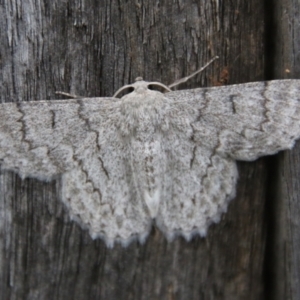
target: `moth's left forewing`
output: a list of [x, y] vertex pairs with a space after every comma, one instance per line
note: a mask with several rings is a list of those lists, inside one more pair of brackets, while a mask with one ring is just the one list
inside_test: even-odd
[[[0, 105], [0, 113], [1, 117], [0, 126], [0, 157], [2, 160], [2, 168], [7, 169], [14, 170], [19, 173], [22, 177], [33, 177], [50, 180], [51, 178], [75, 167], [73, 155], [80, 146], [78, 140], [83, 137], [83, 133], [85, 126], [85, 122], [78, 117], [78, 105], [76, 101], [72, 100], [70, 101], [38, 101], [15, 103], [4, 103]], [[89, 136], [85, 136], [84, 141], [91, 138]]]
[[130, 169], [128, 165], [128, 149], [121, 138], [116, 125], [120, 118], [120, 99], [110, 98], [84, 98], [67, 100], [39, 101], [0, 104], [0, 158], [3, 169], [13, 170], [23, 177], [32, 177], [44, 180], [50, 180], [58, 175], [62, 175], [62, 200], [68, 208], [70, 216], [90, 231], [92, 237], [102, 237], [109, 246], [113, 245], [114, 241], [118, 240], [125, 245], [135, 238], [144, 240], [150, 229], [151, 221], [144, 211], [132, 185]]

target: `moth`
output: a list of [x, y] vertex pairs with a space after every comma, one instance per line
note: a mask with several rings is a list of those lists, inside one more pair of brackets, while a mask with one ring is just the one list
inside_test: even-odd
[[[59, 176], [62, 182], [61, 199], [66, 206], [71, 217], [89, 231], [92, 238], [102, 238], [109, 247], [120, 241], [125, 247], [134, 239], [144, 242], [154, 223], [170, 241], [179, 234], [189, 240], [195, 235], [205, 236], [209, 225], [219, 221], [221, 214], [225, 212], [229, 201], [235, 197], [235, 187], [238, 176], [236, 160], [252, 161], [263, 155], [273, 154], [284, 149], [290, 149], [300, 134], [300, 80], [281, 80], [249, 83], [226, 86], [173, 91], [160, 83], [146, 82], [140, 78], [134, 83], [124, 87], [113, 97], [7, 103], [0, 104], [0, 157], [2, 168], [16, 172], [23, 178], [30, 177], [48, 181]], [[167, 93], [149, 89], [149, 85], [162, 87]], [[134, 89], [120, 98], [115, 97], [128, 88]]]

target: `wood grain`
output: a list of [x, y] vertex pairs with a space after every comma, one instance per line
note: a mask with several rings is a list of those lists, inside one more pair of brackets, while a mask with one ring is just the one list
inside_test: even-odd
[[[287, 151], [272, 159], [272, 167], [275, 172], [270, 179], [270, 196], [267, 203], [267, 209], [269, 213], [268, 237], [267, 241], [266, 254], [267, 260], [266, 267], [266, 288], [269, 292], [270, 298], [275, 300], [284, 299], [295, 300], [300, 298], [300, 257], [299, 253], [300, 245], [300, 180], [299, 168], [300, 162], [300, 144], [298, 142], [292, 151]], [[300, 28], [298, 15], [300, 11], [300, 6], [299, 1], [289, 0], [290, 1], [282, 0], [267, 4], [272, 16], [269, 19], [267, 30], [272, 33], [267, 40], [270, 55], [267, 60], [267, 74], [269, 78], [300, 78], [300, 39], [299, 32]]]

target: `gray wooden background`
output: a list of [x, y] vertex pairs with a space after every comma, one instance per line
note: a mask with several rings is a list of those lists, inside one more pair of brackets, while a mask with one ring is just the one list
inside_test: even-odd
[[[144, 245], [133, 243], [126, 249], [119, 246], [108, 250], [101, 240], [92, 240], [87, 232], [70, 220], [62, 204], [58, 201], [59, 181], [47, 183], [32, 179], [22, 180], [12, 172], [1, 172], [0, 177], [0, 299], [216, 299], [300, 299], [300, 217], [299, 194], [300, 184], [300, 142], [293, 150], [250, 163], [239, 162], [240, 179], [237, 188], [237, 195], [219, 224], [211, 226], [207, 238], [195, 238], [190, 243], [180, 238], [169, 244], [155, 227]], [[60, 90], [86, 96], [110, 96], [123, 85], [131, 82], [138, 76], [168, 84], [193, 72], [216, 54], [221, 58], [204, 72], [180, 88], [220, 85], [279, 78], [300, 78], [299, 0], [251, 0], [247, 1], [195, 0], [125, 0], [0, 0], [0, 96], [2, 102], [47, 99], [56, 99], [55, 91]]]

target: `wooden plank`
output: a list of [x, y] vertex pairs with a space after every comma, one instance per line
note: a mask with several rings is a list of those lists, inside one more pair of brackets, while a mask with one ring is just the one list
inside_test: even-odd
[[[268, 235], [267, 252], [267, 286], [271, 299], [300, 299], [300, 234], [300, 171], [300, 144], [298, 142], [293, 150], [281, 153], [274, 162], [278, 168], [272, 179], [274, 191], [268, 202], [268, 206], [271, 213]], [[300, 6], [299, 1], [289, 0], [283, 0], [270, 2], [270, 7], [273, 16], [270, 20], [268, 31], [270, 32], [268, 43], [270, 47], [270, 56], [267, 62], [269, 71], [269, 77], [276, 79], [279, 78], [300, 78], [300, 38], [299, 33], [300, 29], [299, 20]]]
[[[22, 101], [38, 99], [54, 99], [57, 90], [88, 96], [111, 96], [122, 85], [131, 82], [138, 76], [168, 84], [194, 71], [215, 55], [220, 55], [220, 60], [201, 75], [180, 88], [264, 80], [264, 6], [261, 0], [223, 2], [215, 1], [129, 1], [102, 1], [96, 5], [96, 1], [30, 1], [14, 2], [3, 0], [0, 7], [0, 34], [1, 72], [1, 101]], [[144, 246], [134, 242], [126, 249], [119, 246], [108, 250], [101, 240], [92, 240], [87, 232], [68, 219], [68, 215], [58, 198], [60, 187], [59, 181], [46, 183], [31, 179], [22, 180], [11, 172], [2, 172], [0, 178], [0, 235], [0, 299], [254, 299], [264, 299], [265, 203], [267, 175], [267, 160], [261, 159], [252, 163], [239, 163], [240, 178], [236, 196], [220, 223], [211, 227], [207, 239], [195, 238], [190, 243], [180, 238], [169, 244], [155, 227]]]

